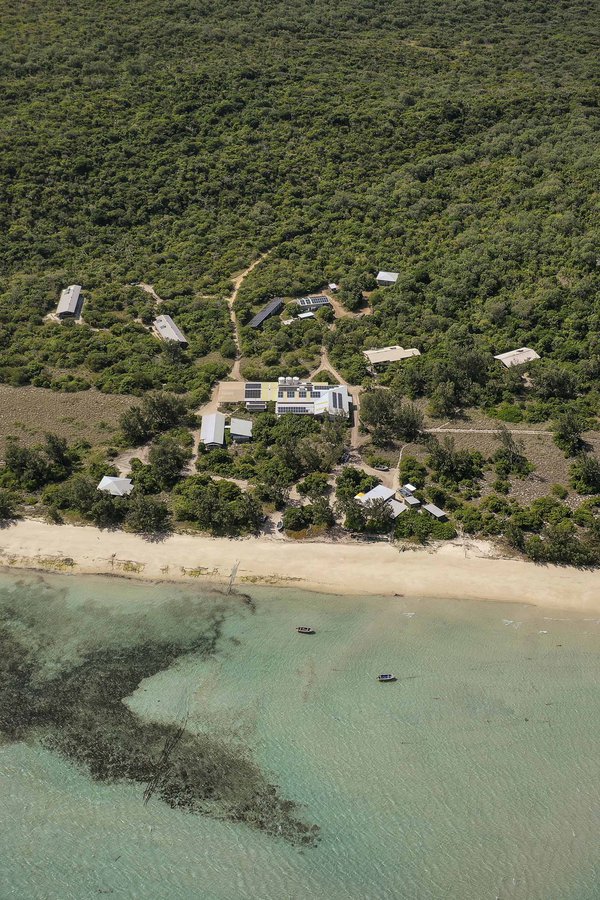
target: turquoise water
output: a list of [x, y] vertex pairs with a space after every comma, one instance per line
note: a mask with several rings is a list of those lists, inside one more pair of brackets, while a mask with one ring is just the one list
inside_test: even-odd
[[[92, 779], [84, 765], [46, 746], [42, 727], [0, 744], [0, 898], [86, 898], [103, 894], [126, 898], [274, 898], [402, 898], [586, 900], [600, 897], [598, 862], [600, 708], [598, 703], [600, 619], [527, 607], [387, 598], [343, 598], [268, 590], [254, 591], [255, 613], [239, 600], [192, 588], [139, 585], [118, 580], [0, 576], [0, 609], [4, 623], [36, 662], [36, 684], [83, 659], [94, 648], [108, 648], [115, 658], [126, 648], [152, 640], [183, 642], [220, 624], [214, 652], [183, 651], [169, 667], [141, 681], [124, 701], [140, 721], [184, 725], [199, 738], [210, 738], [207, 754], [223, 746], [258, 768], [307, 824], [319, 826], [318, 845], [304, 848], [257, 828], [214, 818], [224, 812], [216, 807], [200, 815], [171, 808], [155, 795], [144, 805], [144, 784], [130, 780], [108, 783]], [[400, 679], [393, 685], [378, 685], [375, 675], [392, 670]], [[293, 629], [300, 623], [316, 627], [315, 637], [299, 637]], [[115, 739], [106, 725], [106, 742]]]

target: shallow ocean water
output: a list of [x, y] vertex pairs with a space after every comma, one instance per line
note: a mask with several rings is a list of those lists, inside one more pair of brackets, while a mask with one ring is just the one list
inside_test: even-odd
[[[283, 795], [299, 804], [302, 819], [321, 828], [317, 847], [303, 849], [248, 826], [174, 810], [155, 797], [143, 804], [144, 784], [94, 782], [85, 770], [32, 741], [0, 744], [0, 898], [78, 900], [103, 894], [126, 898], [215, 898], [299, 898], [358, 898], [588, 900], [600, 897], [600, 874], [598, 865], [600, 706], [598, 702], [600, 618], [513, 605], [379, 598], [337, 597], [267, 589], [252, 591], [257, 611], [252, 612], [237, 598], [212, 594], [204, 588], [137, 584], [114, 579], [1, 575], [0, 582], [1, 617], [26, 638], [48, 672], [92, 647], [113, 647], [150, 638], [178, 639], [220, 609], [225, 618], [214, 656], [184, 653], [172, 666], [142, 681], [125, 702], [142, 720], [185, 724], [190, 731], [211, 736], [251, 757]], [[397, 684], [381, 685], [374, 679], [381, 670], [397, 674]], [[293, 630], [301, 623], [315, 626], [317, 635], [304, 637]]]

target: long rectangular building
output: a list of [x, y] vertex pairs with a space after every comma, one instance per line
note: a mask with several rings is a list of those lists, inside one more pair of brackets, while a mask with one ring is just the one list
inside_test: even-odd
[[187, 338], [174, 322], [172, 318], [168, 315], [160, 315], [153, 321], [153, 326], [156, 333], [162, 340], [175, 342], [181, 345], [182, 347], [187, 348], [188, 344]]
[[278, 382], [222, 382], [219, 387], [219, 403], [225, 404], [244, 403], [249, 412], [265, 409], [268, 402], [274, 402], [276, 415], [290, 413], [301, 415], [312, 415], [341, 416], [349, 418], [351, 398], [346, 385], [332, 385], [320, 383], [303, 382], [298, 378], [280, 378]]
[[283, 308], [284, 302], [283, 298], [277, 297], [271, 300], [268, 304], [253, 317], [249, 323], [249, 327], [256, 329], [260, 327], [268, 318], [278, 313]]

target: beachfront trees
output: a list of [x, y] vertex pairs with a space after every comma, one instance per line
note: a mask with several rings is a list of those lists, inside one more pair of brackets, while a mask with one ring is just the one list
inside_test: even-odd
[[133, 494], [130, 498], [125, 521], [126, 527], [133, 531], [144, 534], [153, 534], [164, 533], [169, 529], [170, 521], [170, 515], [168, 505], [163, 501], [149, 496]]
[[0, 522], [4, 522], [14, 517], [17, 507], [13, 495], [8, 491], [0, 488]]
[[300, 495], [306, 496], [312, 500], [315, 500], [329, 493], [330, 487], [327, 474], [319, 472], [315, 472], [310, 474], [302, 481], [297, 485], [297, 489]]
[[214, 534], [235, 536], [239, 534], [256, 532], [260, 527], [262, 516], [262, 509], [259, 501], [251, 495], [243, 491], [234, 483], [226, 480], [215, 481], [206, 475], [197, 474], [186, 478], [175, 487], [173, 494], [175, 516], [181, 521], [194, 523], [201, 530], [209, 531]]
[[173, 435], [167, 434], [160, 437], [153, 442], [149, 452], [149, 461], [154, 478], [161, 489], [167, 490], [173, 487], [180, 477], [183, 468], [192, 456], [189, 446], [184, 446], [182, 440]]

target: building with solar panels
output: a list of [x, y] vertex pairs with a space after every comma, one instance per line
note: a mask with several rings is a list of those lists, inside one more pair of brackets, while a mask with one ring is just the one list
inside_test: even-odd
[[262, 326], [267, 319], [280, 312], [284, 304], [283, 298], [277, 297], [271, 300], [262, 310], [255, 315], [249, 323], [249, 327], [256, 329]]
[[331, 305], [330, 299], [325, 295], [317, 295], [313, 296], [309, 296], [301, 298], [296, 301], [298, 305], [302, 310], [304, 312], [317, 310], [326, 306]]

